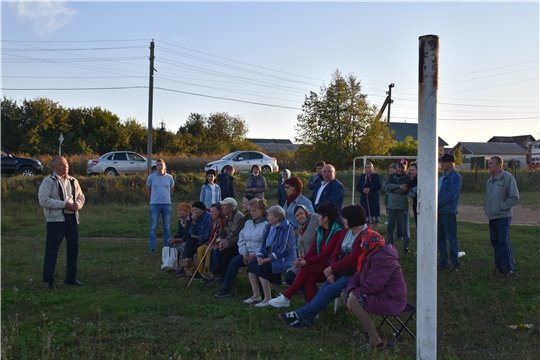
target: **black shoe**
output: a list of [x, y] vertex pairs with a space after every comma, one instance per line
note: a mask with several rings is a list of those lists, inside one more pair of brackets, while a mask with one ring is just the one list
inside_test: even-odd
[[222, 298], [223, 297], [229, 297], [231, 296], [231, 292], [229, 290], [225, 289], [222, 289], [216, 293], [215, 296], [218, 297]]
[[77, 280], [76, 280], [69, 282], [65, 282], [65, 284], [77, 286], [83, 286], [85, 285], [81, 282]]
[[409, 253], [410, 251], [411, 250], [407, 247], [408, 248], [404, 248], [403, 252], [404, 250], [404, 253]]
[[150, 249], [150, 252], [149, 250], [148, 254], [152, 254], [155, 253], [155, 249]]
[[57, 289], [53, 283], [51, 283], [45, 282], [44, 285], [47, 289], [52, 290], [57, 290]]

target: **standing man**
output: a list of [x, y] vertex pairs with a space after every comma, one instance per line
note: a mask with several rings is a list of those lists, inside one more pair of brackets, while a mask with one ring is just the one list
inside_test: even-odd
[[408, 161], [405, 159], [400, 159], [397, 164], [397, 171], [389, 176], [385, 183], [385, 190], [388, 194], [387, 215], [388, 219], [386, 243], [389, 244], [394, 244], [394, 231], [396, 227], [396, 223], [400, 223], [402, 227], [403, 247], [405, 253], [409, 253], [410, 237], [410, 232], [408, 214], [409, 205], [407, 196], [408, 190], [408, 185], [410, 182], [410, 177], [406, 172]]
[[233, 184], [234, 179], [233, 174], [234, 176], [235, 168], [231, 165], [226, 165], [221, 174], [218, 175], [217, 180], [219, 186], [221, 190], [221, 199], [223, 200], [228, 197], [235, 198], [234, 187], [234, 182]]
[[439, 177], [438, 186], [438, 213], [437, 230], [439, 257], [439, 269], [446, 269], [449, 267], [448, 260], [447, 239], [450, 245], [450, 259], [452, 263], [454, 271], [459, 271], [460, 263], [458, 255], [457, 222], [456, 216], [458, 211], [458, 205], [462, 183], [462, 177], [454, 168], [455, 157], [451, 154], [444, 154], [442, 158], [441, 165], [443, 172]]
[[489, 220], [490, 237], [491, 243], [494, 249], [495, 259], [495, 270], [502, 274], [511, 275], [515, 275], [516, 273], [512, 252], [512, 247], [510, 241], [510, 225], [512, 217], [513, 207], [519, 199], [519, 194], [516, 182], [513, 176], [502, 169], [503, 165], [503, 159], [498, 156], [493, 156], [488, 163], [488, 169], [492, 175], [487, 181], [485, 191], [485, 200], [484, 211]]
[[316, 174], [312, 175], [310, 179], [308, 184], [308, 188], [313, 192], [319, 185], [323, 180], [322, 172], [323, 168], [326, 164], [324, 161], [317, 161], [315, 165], [316, 167]]
[[39, 188], [38, 194], [39, 204], [43, 208], [47, 224], [46, 248], [44, 260], [43, 277], [44, 286], [52, 290], [56, 290], [53, 279], [59, 247], [65, 236], [67, 253], [65, 283], [79, 287], [84, 285], [76, 279], [78, 251], [78, 232], [79, 216], [78, 212], [84, 205], [85, 199], [77, 179], [68, 175], [69, 166], [65, 157], [55, 157], [52, 162], [53, 173], [44, 179]]
[[314, 212], [316, 212], [319, 205], [325, 202], [333, 202], [337, 205], [339, 213], [341, 214], [344, 196], [344, 188], [342, 183], [336, 179], [336, 175], [335, 166], [328, 164], [323, 167], [323, 181], [316, 187], [311, 196], [310, 199], [313, 205]]
[[168, 240], [170, 237], [170, 221], [172, 212], [171, 199], [171, 195], [173, 194], [175, 182], [172, 176], [166, 173], [166, 165], [164, 159], [159, 159], [156, 163], [157, 172], [153, 173], [147, 178], [146, 189], [148, 196], [150, 199], [150, 230], [149, 234], [150, 240], [150, 249], [149, 254], [155, 253], [156, 243], [156, 233], [159, 217], [161, 213], [163, 228], [163, 236], [164, 246], [168, 246]]
[[367, 162], [364, 167], [364, 173], [360, 176], [356, 186], [356, 191], [360, 193], [360, 203], [366, 212], [367, 216], [366, 223], [369, 223], [371, 227], [374, 231], [377, 231], [380, 220], [380, 191], [382, 187], [382, 183], [379, 174], [374, 173], [374, 167], [371, 162]]

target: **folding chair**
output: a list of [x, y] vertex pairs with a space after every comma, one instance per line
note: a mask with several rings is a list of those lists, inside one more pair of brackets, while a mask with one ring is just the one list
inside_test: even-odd
[[[382, 327], [385, 322], [390, 326], [391, 326], [394, 331], [394, 335], [396, 340], [402, 334], [404, 330], [407, 332], [416, 340], [416, 338], [412, 331], [407, 327], [408, 322], [413, 319], [416, 313], [416, 307], [408, 303], [406, 307], [403, 311], [399, 316], [383, 316], [382, 315], [383, 319], [377, 329], [378, 331]], [[399, 330], [390, 320], [389, 317], [393, 317], [401, 326]], [[407, 313], [410, 313], [404, 322], [399, 318], [402, 317], [407, 316]]]

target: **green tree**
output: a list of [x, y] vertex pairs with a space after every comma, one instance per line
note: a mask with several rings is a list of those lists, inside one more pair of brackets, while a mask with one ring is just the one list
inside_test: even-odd
[[302, 113], [297, 116], [297, 123], [296, 127], [297, 135], [295, 140], [304, 144], [299, 150], [298, 156], [310, 161], [323, 160], [339, 168], [349, 168], [355, 157], [365, 155], [386, 154], [391, 142], [391, 132], [386, 123], [376, 120], [377, 110], [376, 106], [370, 106], [367, 101], [367, 95], [361, 93], [361, 85], [354, 75], [343, 76], [337, 69], [332, 75], [331, 85], [321, 87], [319, 94], [312, 92], [305, 99], [302, 109]]
[[2, 146], [16, 153], [19, 152], [19, 148], [21, 143], [21, 138], [22, 134], [20, 120], [20, 109], [15, 100], [7, 99], [4, 95], [1, 105], [1, 140]]
[[398, 156], [401, 155], [418, 156], [418, 141], [414, 140], [412, 136], [407, 136], [404, 141], [400, 142], [395, 140], [389, 150], [389, 154]]
[[463, 152], [458, 149], [457, 149], [452, 152], [455, 157], [455, 163], [456, 165], [460, 165], [463, 164]]

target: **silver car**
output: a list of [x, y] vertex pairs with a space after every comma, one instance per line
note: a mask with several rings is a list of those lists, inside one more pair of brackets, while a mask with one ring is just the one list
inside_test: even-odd
[[[97, 159], [89, 159], [87, 165], [87, 175], [98, 174], [104, 174], [110, 176], [115, 176], [120, 174], [147, 173], [147, 159], [144, 157], [134, 152], [128, 151], [113, 151], [115, 152], [110, 152], [103, 155]], [[156, 161], [152, 159], [152, 171], [156, 171]]]
[[245, 172], [251, 171], [252, 166], [256, 164], [260, 165], [263, 172], [275, 172], [279, 171], [279, 167], [275, 158], [270, 157], [263, 153], [256, 151], [236, 151], [225, 156], [219, 160], [213, 161], [209, 163], [205, 166], [205, 172], [211, 169], [216, 170], [218, 174], [221, 173], [223, 168], [228, 165], [233, 165], [236, 171]]

